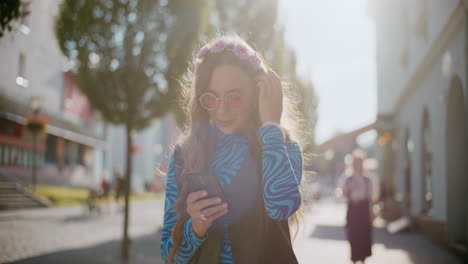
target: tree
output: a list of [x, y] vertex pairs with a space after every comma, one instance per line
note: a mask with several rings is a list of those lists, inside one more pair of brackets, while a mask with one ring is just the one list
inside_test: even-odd
[[121, 257], [128, 260], [129, 237], [128, 232], [129, 193], [131, 189], [131, 173], [132, 169], [131, 148], [133, 142], [132, 133], [148, 126], [153, 118], [160, 117], [173, 108], [180, 89], [177, 80], [186, 69], [193, 49], [208, 20], [209, 10], [209, 0], [183, 1], [179, 0], [167, 1], [142, 0], [110, 1], [104, 0], [86, 1], [65, 0], [62, 4], [56, 25], [56, 33], [60, 48], [72, 63], [72, 71], [77, 75], [80, 88], [89, 100], [93, 108], [99, 112], [107, 122], [118, 124], [123, 124], [126, 128], [126, 139], [127, 153], [125, 177], [126, 184], [124, 226]]
[[225, 33], [233, 33], [237, 34], [244, 39], [251, 45], [264, 54], [268, 60], [274, 62], [274, 58], [278, 35], [281, 31], [281, 27], [277, 21], [277, 14], [278, 4], [277, 0], [260, 0], [256, 1], [240, 0], [236, 1], [226, 0], [217, 0], [215, 6], [213, 13], [213, 24], [208, 34], [213, 35], [219, 31]]
[[27, 15], [28, 13], [26, 9], [27, 4], [22, 4], [20, 0], [8, 0], [6, 1], [1, 1], [0, 4], [0, 39], [7, 32], [13, 30], [12, 22], [22, 17]]
[[236, 1], [226, 0], [217, 0], [212, 16], [214, 22], [207, 32], [207, 36], [213, 36], [219, 31], [223, 33], [233, 33], [237, 34], [243, 38], [251, 45], [261, 52], [272, 65], [275, 71], [287, 81], [292, 84], [293, 92], [300, 101], [298, 108], [306, 119], [306, 124], [302, 124], [304, 128], [304, 137], [307, 144], [304, 148], [305, 151], [311, 151], [314, 146], [314, 132], [317, 119], [317, 107], [318, 101], [313, 84], [310, 78], [299, 77], [296, 71], [297, 62], [296, 55], [293, 49], [288, 46], [285, 40], [285, 33], [284, 26], [278, 20], [277, 14], [278, 4], [278, 0], [260, 0], [256, 1], [240, 0]]

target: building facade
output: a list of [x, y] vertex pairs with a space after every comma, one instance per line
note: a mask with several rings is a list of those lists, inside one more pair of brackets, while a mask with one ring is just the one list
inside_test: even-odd
[[448, 245], [466, 250], [468, 238], [468, 127], [468, 72], [467, 68], [468, 58], [468, 0], [427, 1], [423, 0], [385, 0], [369, 2], [369, 8], [376, 25], [378, 90], [378, 116], [377, 124], [381, 135], [387, 138], [380, 152], [380, 174], [387, 187], [386, 192], [391, 194], [400, 204], [404, 214], [413, 218], [417, 228], [436, 240]]
[[[0, 66], [0, 174], [27, 184], [31, 183], [32, 159], [36, 156], [37, 172], [37, 184], [47, 184], [89, 187], [97, 188], [103, 176], [113, 181], [115, 167], [125, 172], [126, 150], [125, 129], [121, 126], [106, 124], [91, 107], [86, 97], [80, 90], [76, 77], [67, 70], [69, 63], [60, 50], [54, 33], [55, 22], [61, 0], [31, 1], [25, 10], [25, 16], [13, 24], [15, 30], [4, 35], [0, 40], [0, 58], [2, 62]], [[147, 128], [134, 134], [135, 145], [132, 187], [137, 190], [144, 190], [147, 184], [161, 181], [158, 185], [165, 186], [164, 178], [158, 179], [154, 171], [159, 167], [164, 171], [168, 164], [171, 151], [170, 146], [174, 144], [180, 132], [172, 115], [168, 114], [163, 118], [155, 121]], [[32, 112], [31, 105], [40, 102], [40, 113], [49, 120], [45, 134], [39, 135], [36, 149], [33, 145], [32, 137], [24, 125]]]
[[[97, 122], [86, 98], [81, 92], [75, 77], [66, 70], [67, 60], [60, 51], [54, 32], [54, 25], [60, 1], [47, 0], [45, 1], [32, 1], [22, 11], [25, 15], [13, 24], [15, 30], [4, 35], [0, 40], [0, 57], [2, 62], [0, 68], [0, 172], [4, 176], [27, 184], [31, 183], [31, 172], [35, 158], [37, 167], [37, 183], [62, 185], [87, 186], [94, 184], [101, 175], [103, 153], [105, 142], [101, 136], [102, 122]], [[33, 116], [31, 108], [35, 108], [48, 122], [45, 132], [38, 134], [36, 148], [32, 142], [33, 134], [24, 126], [28, 118]]]

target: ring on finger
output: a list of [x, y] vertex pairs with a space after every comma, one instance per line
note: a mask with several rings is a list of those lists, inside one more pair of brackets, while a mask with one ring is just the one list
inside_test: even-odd
[[200, 218], [202, 221], [206, 221], [207, 219], [205, 215], [206, 214], [201, 213]]

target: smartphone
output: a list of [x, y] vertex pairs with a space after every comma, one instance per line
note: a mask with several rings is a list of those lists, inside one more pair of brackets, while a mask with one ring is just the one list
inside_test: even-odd
[[200, 172], [187, 172], [186, 175], [188, 182], [189, 193], [196, 192], [203, 190], [209, 191], [207, 189], [207, 185], [204, 181]]
[[[201, 173], [202, 172], [187, 172], [186, 175], [188, 182], [189, 193], [196, 192], [203, 190], [207, 191], [209, 195], [199, 200], [215, 197], [219, 197], [224, 200], [220, 195], [217, 195], [211, 192], [210, 191], [209, 187]], [[215, 206], [219, 204], [209, 206], [202, 209], [207, 209]]]

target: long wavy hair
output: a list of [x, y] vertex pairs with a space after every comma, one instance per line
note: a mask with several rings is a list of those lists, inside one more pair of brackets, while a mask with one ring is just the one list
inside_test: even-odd
[[[173, 262], [174, 255], [180, 247], [182, 240], [182, 232], [184, 224], [190, 217], [186, 211], [186, 201], [189, 194], [188, 181], [184, 176], [186, 172], [202, 171], [206, 166], [210, 166], [213, 151], [207, 150], [213, 135], [208, 134], [210, 121], [209, 113], [200, 104], [198, 100], [201, 94], [207, 90], [214, 69], [220, 64], [228, 64], [238, 67], [253, 79], [257, 75], [268, 72], [270, 68], [265, 60], [261, 58], [261, 67], [256, 70], [248, 60], [241, 60], [229, 50], [225, 49], [224, 51], [206, 54], [195, 72], [190, 70], [182, 82], [183, 88], [179, 102], [187, 119], [182, 135], [176, 144], [180, 147], [180, 154], [183, 161], [183, 167], [177, 176], [176, 180], [178, 187], [178, 197], [174, 204], [177, 217], [177, 221], [172, 231], [173, 246], [165, 261]], [[282, 82], [283, 94], [283, 111], [280, 123], [285, 130], [286, 141], [292, 139], [302, 145], [304, 127], [300, 124], [305, 124], [302, 112], [296, 107], [298, 98], [291, 85]], [[261, 153], [262, 145], [261, 140], [257, 132], [261, 125], [257, 106], [256, 106], [248, 129], [251, 134], [256, 136], [249, 137], [249, 148], [259, 163], [262, 157]], [[246, 42], [236, 35], [224, 35], [215, 38], [205, 45], [211, 45], [221, 39], [230, 45], [241, 44], [251, 48]], [[218, 179], [209, 179], [210, 182], [218, 182]], [[193, 65], [198, 62], [194, 55]], [[295, 213], [296, 224], [299, 219]], [[258, 103], [258, 91], [256, 97]], [[218, 184], [215, 188], [221, 188]], [[299, 230], [297, 225], [296, 234]]]

